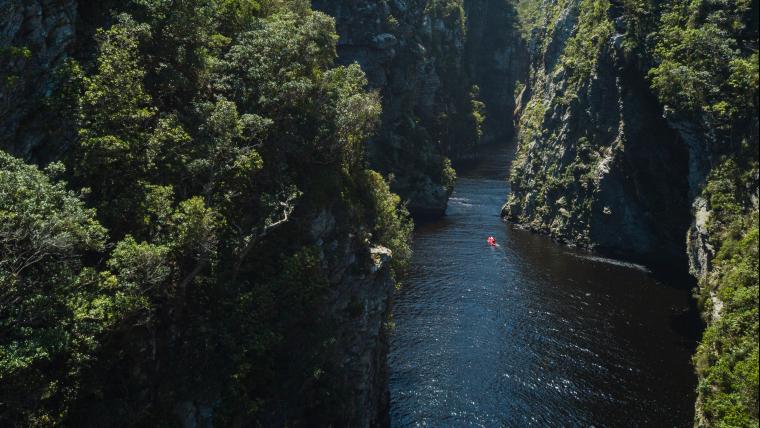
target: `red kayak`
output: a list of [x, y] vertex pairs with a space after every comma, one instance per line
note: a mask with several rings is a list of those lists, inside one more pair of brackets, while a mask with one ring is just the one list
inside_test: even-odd
[[494, 237], [493, 236], [489, 236], [487, 239], [487, 241], [488, 245], [493, 246], [497, 246], [497, 243]]

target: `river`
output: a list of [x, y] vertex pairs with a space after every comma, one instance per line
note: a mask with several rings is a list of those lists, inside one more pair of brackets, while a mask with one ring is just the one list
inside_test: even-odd
[[[568, 249], [549, 240], [502, 222], [498, 214], [509, 190], [505, 180], [509, 148], [494, 149], [488, 159], [466, 173], [458, 181], [445, 218], [422, 226], [416, 230], [412, 266], [395, 298], [390, 356], [391, 426], [481, 426], [486, 427], [621, 426], [692, 427], [696, 380], [690, 360], [700, 329], [687, 281], [659, 281], [642, 267]], [[492, 249], [484, 241], [492, 234], [501, 246]]]

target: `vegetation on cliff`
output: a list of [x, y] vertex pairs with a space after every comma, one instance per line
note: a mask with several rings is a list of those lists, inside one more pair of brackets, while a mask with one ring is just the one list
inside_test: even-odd
[[[599, 172], [610, 159], [617, 131], [603, 116], [584, 113], [592, 108], [591, 103], [600, 101], [611, 107], [612, 98], [609, 93], [601, 101], [602, 84], [594, 84], [599, 72], [601, 58], [609, 47], [609, 39], [614, 31], [608, 15], [608, 0], [585, 0], [574, 2], [560, 0], [548, 3], [525, 1], [519, 8], [524, 25], [530, 22], [537, 26], [529, 31], [533, 36], [533, 68], [528, 93], [532, 97], [525, 100], [520, 116], [517, 153], [510, 172], [510, 179], [513, 190], [505, 207], [505, 214], [513, 220], [528, 224], [534, 229], [571, 243], [583, 246], [592, 246], [592, 202], [600, 187], [601, 176]], [[553, 150], [548, 147], [568, 144], [568, 150]], [[561, 132], [557, 129], [558, 123], [566, 118], [565, 128]]]
[[338, 45], [339, 61], [345, 64], [357, 61], [367, 74], [370, 85], [380, 93], [384, 109], [381, 125], [369, 148], [370, 165], [382, 173], [393, 176], [392, 189], [408, 201], [409, 210], [417, 217], [439, 217], [444, 214], [455, 179], [452, 163], [469, 160], [476, 156], [480, 145], [487, 142], [505, 142], [513, 136], [512, 116], [514, 108], [513, 82], [525, 67], [525, 50], [515, 26], [516, 21], [511, 2], [494, 0], [482, 1], [454, 0], [408, 0], [389, 2], [362, 2], [343, 0], [314, 0], [314, 7], [336, 17], [340, 41]]
[[[658, 198], [650, 187], [646, 195], [619, 187], [620, 176], [635, 178], [650, 174], [667, 175], [661, 168], [651, 167], [658, 158], [667, 159], [668, 170], [683, 176], [677, 180], [657, 183], [658, 189], [673, 187], [672, 197], [662, 199], [666, 203], [688, 194], [695, 207], [695, 223], [706, 242], [690, 236], [690, 251], [703, 251], [706, 265], [697, 270], [700, 284], [698, 294], [708, 325], [694, 360], [699, 378], [696, 423], [700, 426], [758, 426], [758, 311], [757, 241], [758, 215], [758, 1], [671, 1], [626, 0], [524, 1], [518, 6], [525, 36], [533, 36], [533, 71], [528, 87], [531, 98], [523, 103], [518, 151], [511, 177], [513, 192], [504, 210], [506, 216], [564, 240], [583, 246], [608, 245], [607, 237], [593, 231], [610, 227], [611, 219], [622, 213], [614, 204], [622, 198], [635, 201]], [[667, 119], [655, 118], [647, 123], [649, 134], [634, 129], [650, 107]], [[622, 207], [629, 217], [622, 224], [622, 231], [639, 221], [631, 202]], [[625, 248], [631, 241], [614, 243], [609, 249]], [[664, 144], [683, 146], [663, 151]], [[680, 245], [686, 237], [680, 234], [674, 238]], [[615, 91], [620, 100], [609, 101]], [[655, 96], [656, 103], [642, 101]], [[648, 160], [636, 167], [643, 155]], [[651, 207], [642, 214], [653, 216]], [[628, 97], [632, 90], [638, 99]]]
[[699, 399], [697, 404], [699, 425], [749, 427], [758, 426], [758, 325], [760, 321], [757, 304], [760, 285], [758, 259], [758, 210], [746, 198], [748, 188], [757, 187], [757, 165], [740, 167], [735, 160], [729, 158], [713, 169], [703, 194], [709, 203], [710, 215], [707, 226], [710, 243], [716, 251], [711, 271], [701, 279], [697, 297], [702, 305], [708, 326], [694, 358], [695, 366], [700, 378], [698, 389]]
[[706, 234], [714, 252], [713, 267], [700, 280], [699, 296], [708, 326], [695, 357], [695, 363], [700, 379], [698, 390], [697, 423], [704, 426], [758, 426], [758, 348], [760, 344], [758, 329], [758, 188], [758, 2], [736, 1], [718, 3], [704, 0], [692, 2], [676, 1], [666, 5], [656, 34], [657, 44], [654, 51], [656, 65], [650, 72], [651, 85], [666, 106], [685, 116], [699, 117], [703, 127], [713, 134], [711, 141], [714, 163], [701, 195], [709, 211]]
[[380, 104], [358, 65], [334, 66], [336, 37], [333, 18], [311, 10], [308, 1], [195, 0], [178, 2], [136, 1], [110, 3], [113, 14], [95, 35], [92, 55], [69, 61], [57, 71], [59, 86], [44, 102], [59, 111], [62, 126], [72, 127], [74, 138], [63, 162], [51, 164], [44, 172], [2, 152], [0, 160], [0, 424], [23, 426], [113, 426], [127, 420], [146, 426], [175, 424], [187, 415], [210, 418], [219, 426], [295, 421], [312, 416], [327, 423], [350, 422], [346, 386], [332, 381], [339, 375], [329, 359], [338, 334], [324, 300], [336, 283], [372, 266], [369, 245], [383, 245], [393, 250], [393, 266], [400, 269], [408, 258], [411, 227], [407, 213], [382, 176], [367, 169], [363, 146], [379, 122]]

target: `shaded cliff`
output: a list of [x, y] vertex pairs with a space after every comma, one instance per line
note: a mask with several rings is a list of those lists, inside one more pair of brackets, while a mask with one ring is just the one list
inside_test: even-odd
[[582, 12], [577, 1], [554, 5], [553, 25], [546, 25], [546, 30], [536, 29], [532, 43], [532, 72], [521, 113], [520, 145], [511, 172], [512, 193], [503, 213], [508, 218], [563, 241], [650, 263], [686, 263], [684, 236], [689, 224], [688, 149], [679, 136], [662, 117], [662, 109], [651, 91], [639, 62], [624, 53], [620, 44], [615, 42], [616, 30], [612, 24], [617, 17], [601, 3], [586, 4]]
[[523, 1], [520, 14], [532, 35], [530, 79], [519, 103], [519, 144], [511, 175], [512, 193], [503, 209], [503, 217], [564, 242], [680, 272], [690, 270], [700, 283], [698, 294], [708, 327], [694, 360], [699, 379], [696, 425], [712, 426], [727, 422], [741, 426], [757, 424], [757, 372], [756, 367], [758, 335], [756, 303], [758, 291], [757, 264], [758, 156], [757, 3], [729, 2], [718, 7], [705, 2], [668, 4], [598, 0]]
[[[464, 61], [468, 75], [479, 89], [481, 99], [485, 105], [485, 118], [482, 141], [486, 143], [508, 144], [515, 137], [514, 116], [518, 86], [524, 83], [529, 73], [529, 54], [527, 45], [520, 31], [521, 27], [514, 2], [498, 0], [468, 0], [464, 2], [467, 19], [467, 35]], [[466, 153], [459, 153], [457, 158], [464, 157]]]
[[[455, 175], [448, 158], [455, 162], [476, 156], [479, 143], [503, 143], [512, 138], [516, 83], [527, 73], [527, 51], [519, 31], [515, 11], [509, 2], [491, 1], [464, 1], [347, 2], [314, 1], [314, 7], [337, 17], [338, 49], [341, 64], [360, 63], [372, 87], [380, 91], [384, 109], [381, 129], [368, 148], [372, 166], [385, 174], [394, 174], [393, 189], [409, 202], [410, 211], [422, 217], [443, 215]], [[0, 91], [3, 148], [20, 156], [45, 162], [60, 158], [75, 137], [70, 118], [62, 117], [53, 97], [64, 83], [55, 71], [71, 56], [86, 64], [92, 60], [94, 30], [112, 20], [108, 3], [79, 5], [74, 1], [31, 1], [11, 2], [0, 18], [2, 29], [3, 85]]]
[[509, 2], [470, 2], [458, 0], [413, 0], [386, 2], [316, 0], [313, 5], [336, 18], [339, 36], [338, 51], [340, 62], [346, 64], [358, 62], [366, 72], [371, 86], [380, 92], [384, 109], [381, 130], [369, 147], [370, 163], [385, 174], [393, 174], [393, 189], [409, 202], [409, 210], [418, 217], [436, 217], [444, 214], [455, 176], [449, 160], [467, 159], [475, 155], [480, 142], [506, 142], [511, 136], [515, 76], [525, 68], [527, 56], [516, 28], [515, 14]]
[[56, 126], [49, 126], [53, 114], [44, 102], [55, 90], [55, 70], [72, 52], [75, 41], [76, 25], [78, 18], [77, 1], [38, 0], [4, 2], [0, 14], [0, 148], [28, 158], [35, 157], [50, 160], [57, 156], [49, 151], [56, 151], [59, 157], [64, 147], [44, 146]]

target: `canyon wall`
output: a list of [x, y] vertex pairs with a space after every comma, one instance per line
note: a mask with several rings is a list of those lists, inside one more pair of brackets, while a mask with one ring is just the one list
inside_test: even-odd
[[444, 214], [455, 178], [449, 158], [455, 162], [477, 156], [478, 145], [489, 142], [508, 144], [513, 132], [514, 83], [527, 67], [527, 52], [516, 28], [516, 14], [509, 2], [489, 1], [435, 0], [358, 1], [314, 0], [314, 7], [335, 17], [340, 38], [338, 45], [339, 61], [345, 64], [358, 62], [367, 74], [371, 87], [379, 91], [383, 101], [382, 127], [369, 146], [370, 164], [384, 174], [393, 174], [392, 189], [408, 201], [410, 211], [417, 217], [438, 217]]
[[45, 146], [45, 142], [52, 130], [48, 126], [51, 113], [45, 104], [45, 99], [55, 91], [55, 70], [72, 52], [75, 41], [78, 13], [76, 0], [30, 0], [3, 2], [0, 18], [0, 91], [0, 148], [27, 158], [35, 157], [50, 160], [64, 152], [64, 147]]
[[[536, 29], [532, 43], [532, 67], [529, 85], [523, 96], [520, 143], [511, 173], [512, 193], [503, 213], [507, 218], [567, 243], [594, 248], [613, 254], [652, 263], [662, 260], [685, 262], [684, 238], [689, 222], [688, 149], [677, 132], [671, 129], [662, 115], [662, 109], [651, 92], [640, 64], [624, 54], [620, 41], [621, 22], [615, 29], [615, 9], [581, 12], [579, 2], [556, 3], [549, 8], [557, 15], [547, 18], [554, 24]], [[596, 31], [592, 39], [585, 43], [586, 31]]]
[[[699, 380], [696, 425], [715, 426], [726, 420], [739, 425], [757, 423], [757, 369], [757, 340], [757, 258], [758, 202], [757, 3], [730, 3], [714, 9], [705, 1], [688, 7], [684, 2], [651, 3], [598, 0], [549, 0], [521, 3], [521, 18], [530, 31], [531, 75], [520, 100], [518, 149], [510, 177], [512, 191], [502, 213], [506, 219], [570, 245], [595, 249], [605, 254], [639, 261], [661, 271], [691, 272], [700, 283], [697, 293], [708, 327], [694, 360]], [[710, 45], [700, 45], [697, 40], [710, 40]]]
[[[464, 4], [467, 21], [467, 35], [464, 60], [467, 73], [479, 89], [480, 97], [485, 105], [485, 118], [482, 141], [487, 144], [511, 144], [515, 136], [515, 120], [516, 100], [520, 86], [524, 84], [529, 72], [529, 54], [526, 41], [521, 31], [518, 15], [513, 2], [498, 0], [466, 0]], [[464, 157], [467, 153], [458, 153], [457, 158]]]

